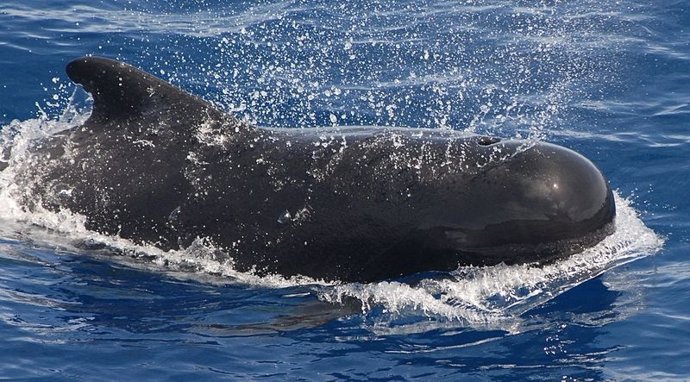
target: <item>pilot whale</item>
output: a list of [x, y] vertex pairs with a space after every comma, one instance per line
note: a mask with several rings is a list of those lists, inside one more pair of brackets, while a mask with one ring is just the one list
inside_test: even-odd
[[592, 162], [570, 149], [547, 143], [472, 135], [450, 130], [378, 127], [304, 128], [260, 128], [241, 121], [205, 101], [125, 63], [98, 57], [83, 57], [67, 64], [68, 76], [93, 96], [93, 114], [83, 123], [34, 144], [29, 159], [13, 164], [15, 182], [23, 192], [17, 198], [25, 210], [69, 211], [82, 216], [87, 229], [168, 250], [184, 248], [201, 238], [215, 247], [238, 270], [259, 274], [302, 275], [317, 279], [362, 282], [391, 279], [427, 271], [453, 271], [460, 266], [550, 262], [594, 245], [614, 231], [615, 202], [607, 180]]

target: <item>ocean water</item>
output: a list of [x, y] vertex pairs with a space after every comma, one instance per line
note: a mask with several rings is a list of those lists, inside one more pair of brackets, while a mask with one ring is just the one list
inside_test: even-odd
[[[387, 1], [61, 0], [5, 0], [0, 5], [0, 159], [11, 164], [0, 176], [0, 378], [15, 380], [468, 380], [653, 381], [690, 379], [690, 268], [688, 260], [690, 220], [690, 1], [543, 0]], [[446, 129], [554, 142], [575, 149], [596, 162], [616, 191], [618, 214], [615, 233], [593, 248], [543, 268], [528, 265], [463, 268], [440, 277], [419, 274], [414, 280], [371, 283], [326, 283], [304, 278], [260, 277], [234, 271], [230, 265], [214, 261], [202, 244], [170, 253], [86, 231], [77, 215], [25, 212], [16, 205], [10, 175], [27, 143], [82, 122], [90, 112], [90, 98], [63, 73], [66, 62], [85, 54], [121, 59], [171, 82], [256, 125], [289, 128], [329, 126], [398, 126]], [[125, 254], [116, 256], [102, 246]]]

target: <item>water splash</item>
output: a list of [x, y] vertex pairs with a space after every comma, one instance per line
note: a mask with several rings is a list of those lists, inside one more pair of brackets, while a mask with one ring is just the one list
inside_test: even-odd
[[337, 125], [381, 125], [452, 129], [508, 137], [542, 139], [565, 125], [574, 104], [597, 101], [603, 91], [619, 86], [620, 51], [639, 42], [630, 31], [639, 29], [640, 20], [630, 16], [635, 5], [608, 2], [472, 0], [460, 2], [430, 1], [411, 4], [382, 0], [333, 4], [316, 0], [270, 2], [221, 4], [215, 1], [170, 1], [163, 5], [156, 2], [115, 1], [103, 8], [81, 5], [47, 15], [31, 8], [13, 5], [1, 8], [6, 15], [27, 20], [54, 18], [55, 32], [69, 35], [95, 31], [108, 34], [108, 40], [101, 43], [98, 50], [112, 56], [107, 47], [118, 46], [117, 57], [205, 96], [245, 119], [264, 126], [307, 127]]
[[615, 233], [596, 245], [570, 257], [545, 266], [530, 264], [506, 266], [502, 265], [487, 267], [461, 267], [447, 277], [425, 279], [414, 285], [392, 282], [385, 282], [366, 284], [346, 284], [321, 289], [320, 297], [326, 301], [341, 302], [353, 297], [362, 302], [363, 313], [378, 310], [388, 315], [386, 322], [394, 322], [400, 316], [436, 317], [436, 321], [459, 321], [470, 326], [519, 332], [522, 323], [519, 316], [581, 283], [597, 276], [610, 269], [655, 253], [662, 247], [664, 240], [643, 224], [630, 202], [616, 194], [617, 215]]

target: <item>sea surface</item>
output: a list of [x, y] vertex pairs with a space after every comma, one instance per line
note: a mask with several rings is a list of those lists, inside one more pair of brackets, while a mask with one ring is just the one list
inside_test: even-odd
[[[0, 176], [0, 379], [60, 381], [162, 380], [272, 380], [643, 381], [690, 381], [690, 1], [539, 0], [263, 1], [201, 0], [3, 0], [0, 4], [0, 159], [10, 165]], [[84, 122], [90, 113], [91, 99], [63, 73], [66, 62], [87, 54], [126, 60], [256, 125], [289, 128], [377, 126], [448, 129], [557, 143], [578, 150], [597, 164], [615, 189], [618, 214], [615, 233], [593, 248], [548, 266], [465, 267], [440, 277], [432, 275], [369, 284], [321, 282], [304, 278], [260, 277], [235, 271], [230, 264], [215, 262], [201, 247], [167, 252], [86, 231], [77, 215], [24, 212], [14, 200], [10, 175], [28, 142]]]

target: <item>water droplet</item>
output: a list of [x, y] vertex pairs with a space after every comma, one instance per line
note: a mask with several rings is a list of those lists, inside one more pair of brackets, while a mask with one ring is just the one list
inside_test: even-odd
[[285, 210], [283, 214], [282, 214], [278, 217], [277, 222], [281, 224], [284, 224], [290, 221], [292, 217], [289, 211], [287, 210]]

